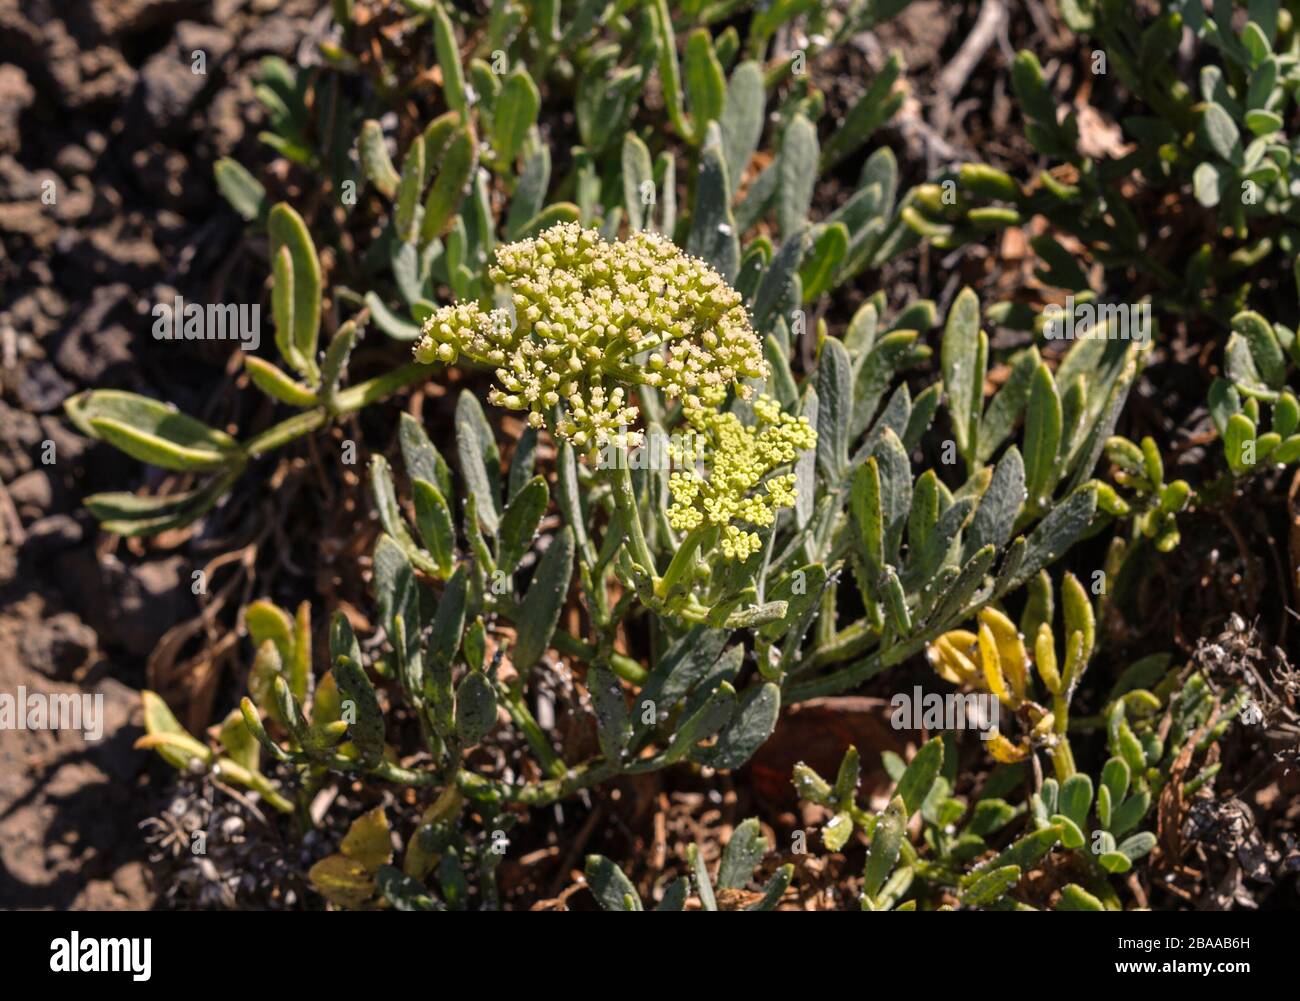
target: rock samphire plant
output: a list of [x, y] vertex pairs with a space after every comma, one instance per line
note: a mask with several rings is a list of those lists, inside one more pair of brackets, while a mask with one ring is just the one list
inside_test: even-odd
[[[187, 732], [155, 694], [145, 693], [146, 745], [177, 767], [204, 770], [244, 789], [301, 833], [322, 823], [312, 806], [331, 783], [416, 806], [397, 853], [383, 806], [353, 816], [337, 850], [315, 864], [311, 882], [335, 906], [422, 909], [497, 904], [496, 865], [519, 817], [625, 776], [677, 767], [708, 773], [741, 768], [772, 733], [785, 705], [847, 691], [927, 655], [941, 678], [1005, 703], [1008, 724], [988, 749], [998, 765], [971, 796], [952, 737], [925, 742], [910, 764], [886, 759], [897, 789], [877, 815], [858, 806], [856, 751], [832, 786], [803, 768], [794, 776], [801, 796], [832, 811], [827, 848], [867, 840], [862, 907], [1017, 906], [1023, 876], [1050, 852], [1072, 853], [1057, 906], [1120, 906], [1108, 877], [1150, 850], [1139, 828], [1181, 742], [1203, 745], [1228, 710], [1197, 697], [1193, 679], [1137, 665], [1104, 700], [1078, 687], [1093, 650], [1093, 610], [1072, 576], [1061, 585], [1065, 632], [1058, 644], [1046, 571], [1079, 542], [1120, 526], [1105, 572], [1120, 576], [1145, 537], [1172, 549], [1189, 486], [1165, 480], [1158, 450], [1116, 435], [1120, 412], [1148, 357], [1150, 341], [1089, 337], [1067, 346], [1026, 339], [999, 353], [985, 327], [1015, 327], [1024, 310], [954, 284], [951, 302], [891, 304], [873, 277], [925, 238], [951, 244], [1034, 213], [1112, 241], [1121, 264], [1141, 257], [1118, 214], [1097, 222], [1073, 207], [1112, 182], [1080, 161], [1080, 191], [1047, 183], [1035, 193], [977, 164], [961, 170], [962, 202], [935, 201], [943, 179], [902, 193], [892, 152], [862, 147], [903, 103], [902, 60], [892, 56], [834, 126], [805, 66], [907, 3], [765, 4], [737, 28], [732, 3], [494, 3], [483, 25], [434, 0], [406, 3], [412, 27], [426, 29], [438, 73], [417, 75], [342, 2], [317, 66], [299, 71], [269, 59], [258, 92], [270, 115], [265, 139], [313, 196], [276, 201], [243, 166], [223, 160], [216, 182], [268, 251], [275, 350], [245, 356], [246, 382], [267, 398], [277, 421], [245, 438], [129, 392], [92, 391], [69, 401], [68, 416], [85, 434], [177, 475], [178, 493], [100, 493], [86, 502], [108, 533], [149, 537], [218, 514], [237, 484], [307, 438], [426, 381], [457, 388], [453, 428], [403, 412], [392, 455], [369, 455], [369, 495], [379, 537], [357, 568], [372, 593], [366, 610], [250, 603], [241, 618], [251, 645], [241, 701], [205, 741]], [[1239, 318], [1211, 410], [1229, 442], [1252, 440], [1274, 461], [1294, 459], [1295, 397], [1284, 388], [1290, 332]], [[757, 822], [737, 826], [714, 877], [694, 848], [689, 875], [649, 902], [613, 861], [592, 855], [585, 872], [599, 905], [613, 909], [772, 908], [791, 883], [788, 865], [747, 886], [768, 849]], [[1033, 64], [1022, 58], [1013, 78], [1044, 155], [1075, 157]], [[561, 685], [588, 740], [564, 743], [537, 708]], [[568, 115], [576, 138], [555, 178], [545, 122]], [[1091, 774], [1072, 737], [1105, 731], [1108, 762]], [[847, 194], [831, 212], [813, 211], [813, 191], [833, 173]], [[426, 122], [404, 112], [432, 78], [442, 83]], [[773, 44], [795, 22], [812, 40], [796, 54]], [[1092, 477], [1103, 455], [1117, 467], [1116, 487]], [[367, 379], [350, 379], [368, 331]], [[1152, 722], [1162, 712], [1179, 718], [1177, 737]], [[1258, 433], [1260, 401], [1273, 404], [1272, 426]], [[1064, 269], [1059, 244], [1037, 248]], [[921, 845], [906, 835], [919, 812]]]
[[[1055, 910], [1118, 910], [1125, 907], [1112, 877], [1126, 873], [1158, 844], [1151, 826], [1159, 797], [1185, 798], [1211, 787], [1219, 768], [1216, 745], [1248, 701], [1244, 686], [1216, 693], [1195, 665], [1173, 665], [1171, 656], [1158, 654], [1133, 663], [1120, 673], [1095, 715], [1071, 722], [1072, 702], [1097, 649], [1097, 609], [1104, 609], [1105, 598], [1092, 599], [1079, 581], [1066, 573], [1060, 589], [1063, 644], [1058, 645], [1052, 584], [1044, 571], [1033, 582], [1018, 626], [994, 606], [981, 610], [973, 629], [952, 629], [931, 644], [926, 654], [937, 675], [966, 691], [996, 699], [1008, 726], [993, 725], [983, 746], [997, 764], [968, 796], [957, 795], [959, 746], [950, 731], [925, 743], [909, 764], [885, 751], [883, 765], [893, 785], [887, 808], [875, 815], [859, 806], [860, 763], [857, 749], [850, 747], [832, 784], [801, 762], [792, 777], [800, 797], [828, 812], [821, 839], [828, 850], [841, 851], [858, 832], [868, 848], [858, 902], [864, 910], [939, 908], [1035, 909], [1020, 889], [1024, 877], [1035, 868], [1042, 874], [1032, 899]], [[1077, 768], [1071, 735], [1102, 733], [1108, 755], [1096, 779]], [[1054, 774], [1046, 779], [1037, 773], [1036, 751], [1044, 751]], [[922, 838], [917, 847], [904, 834], [918, 812]]]
[[[652, 234], [613, 244], [570, 223], [500, 250], [491, 274], [502, 306], [446, 306], [429, 317], [414, 354], [429, 364], [475, 363], [493, 369], [489, 402], [529, 415], [504, 476], [494, 434], [474, 393], [463, 391], [456, 408], [456, 476], [417, 420], [404, 415], [399, 438], [410, 495], [409, 518], [385, 458], [371, 460], [372, 496], [384, 529], [373, 553], [373, 587], [380, 631], [363, 647], [341, 611], [330, 624], [328, 672], [314, 684], [306, 609], [296, 619], [266, 603], [251, 606], [245, 622], [258, 650], [241, 713], [257, 744], [288, 782], [275, 804], [299, 813], [331, 770], [436, 792], [413, 855], [433, 865], [467, 805], [490, 817], [515, 805], [543, 806], [610, 778], [690, 762], [718, 770], [741, 766], [772, 731], [782, 702], [846, 689], [917, 651], [1035, 575], [1097, 521], [1096, 488], [1086, 478], [1139, 361], [1133, 346], [1081, 342], [1053, 374], [1037, 357], [985, 407], [981, 396], [988, 350], [973, 292], [961, 293], [941, 335], [950, 420], [963, 431], [952, 445], [968, 473], [954, 490], [932, 469], [915, 477], [910, 456], [934, 419], [940, 395], [937, 383], [913, 400], [905, 384], [888, 393], [896, 367], [926, 357], [915, 331], [878, 331], [878, 300], [865, 304], [843, 340], [822, 333], [817, 368], [803, 384], [771, 375], [742, 299], [714, 270]], [[600, 753], [584, 761], [565, 761], [530, 710], [529, 677], [545, 669], [548, 648], [582, 665]], [[466, 767], [466, 753], [499, 726], [507, 717], [535, 758], [535, 780], [503, 780]], [[422, 736], [423, 749], [402, 756], [385, 702], [409, 706]], [[175, 755], [197, 757], [202, 746], [167, 722], [150, 737]], [[660, 653], [645, 664], [619, 641], [628, 628], [649, 628]], [[247, 757], [229, 779], [258, 789], [271, 780]], [[574, 585], [586, 627], [575, 633], [559, 619]], [[557, 442], [551, 480], [536, 470], [542, 432]], [[837, 606], [851, 585], [866, 613], [841, 624]], [[667, 437], [669, 462], [644, 462], [656, 437]], [[1007, 441], [1023, 411], [1029, 415], [1023, 448]], [[561, 522], [538, 539], [553, 493]], [[765, 379], [786, 386], [787, 404], [755, 387]], [[340, 901], [362, 892], [333, 887], [334, 871], [320, 877]], [[409, 862], [406, 876], [419, 880], [429, 871]], [[387, 887], [367, 871], [364, 886]]]

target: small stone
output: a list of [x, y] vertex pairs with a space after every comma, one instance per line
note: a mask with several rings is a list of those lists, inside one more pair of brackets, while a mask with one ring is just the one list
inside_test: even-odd
[[52, 506], [54, 494], [54, 483], [46, 468], [35, 468], [20, 476], [6, 487], [11, 499], [20, 512], [30, 518], [38, 518]]
[[18, 382], [17, 393], [19, 401], [28, 412], [41, 414], [57, 410], [68, 396], [72, 394], [74, 387], [63, 378], [53, 364], [45, 359], [39, 359], [26, 364]]
[[74, 547], [82, 541], [83, 531], [79, 523], [69, 515], [60, 513], [47, 516], [36, 521], [27, 528], [23, 551], [25, 557], [36, 560], [43, 559], [51, 554]]
[[55, 167], [63, 174], [70, 176], [88, 174], [95, 168], [97, 158], [86, 147], [73, 143], [69, 143], [60, 149], [54, 160]]
[[28, 665], [50, 678], [66, 680], [85, 663], [98, 644], [95, 632], [71, 612], [60, 612], [32, 625], [22, 633], [20, 641], [21, 654]]
[[141, 656], [151, 653], [164, 632], [183, 618], [192, 613], [193, 605], [188, 587], [183, 585], [182, 575], [188, 566], [180, 555], [169, 558], [127, 567], [124, 573], [114, 575], [113, 588], [116, 601], [115, 624], [119, 641], [130, 653]]
[[6, 202], [33, 201], [39, 200], [42, 194], [42, 180], [50, 177], [49, 172], [31, 171], [18, 162], [11, 154], [0, 155], [0, 192]]
[[42, 439], [38, 418], [22, 410], [10, 407], [0, 400], [0, 479], [9, 482], [33, 467], [33, 454]]
[[139, 76], [137, 95], [149, 123], [158, 130], [171, 129], [181, 125], [210, 78], [206, 75], [193, 73], [188, 62], [182, 62], [172, 51], [164, 51], [156, 54], [147, 61]]
[[239, 45], [241, 53], [246, 56], [273, 54], [288, 57], [292, 55], [303, 32], [290, 17], [272, 16], [263, 21], [241, 38]]
[[21, 149], [21, 132], [19, 126], [21, 114], [33, 103], [35, 92], [22, 69], [14, 65], [6, 63], [0, 66], [0, 152], [15, 152]]
[[99, 28], [110, 38], [129, 33], [135, 33], [158, 28], [176, 20], [192, 5], [184, 0], [91, 0], [89, 12]]
[[176, 26], [176, 40], [182, 60], [193, 66], [193, 54], [199, 51], [203, 52], [206, 60], [206, 69], [209, 75], [213, 72], [215, 64], [221, 61], [234, 47], [234, 39], [231, 33], [221, 28], [192, 21], [185, 21]]
[[119, 373], [134, 367], [131, 349], [131, 333], [122, 323], [134, 319], [130, 305], [131, 291], [127, 283], [115, 283], [94, 288], [90, 304], [70, 314], [70, 325], [58, 334], [54, 351], [54, 361], [66, 375], [80, 384], [100, 386], [118, 381]]

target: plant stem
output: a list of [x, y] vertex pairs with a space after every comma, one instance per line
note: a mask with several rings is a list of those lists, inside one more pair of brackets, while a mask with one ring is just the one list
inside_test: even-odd
[[566, 765], [557, 753], [525, 702], [522, 691], [511, 686], [499, 685], [498, 687], [512, 720], [524, 735], [541, 764], [544, 772], [554, 778], [562, 778], [566, 771]]
[[1067, 736], [1062, 735], [1057, 745], [1049, 751], [1058, 781], [1063, 782], [1076, 773], [1076, 769], [1070, 743]]
[[251, 457], [258, 457], [283, 446], [295, 439], [325, 426], [332, 416], [346, 415], [378, 401], [400, 389], [425, 379], [433, 372], [435, 366], [411, 363], [365, 381], [338, 393], [333, 415], [323, 406], [299, 413], [271, 427], [250, 439], [244, 444], [244, 451]]
[[928, 633], [924, 633], [905, 642], [895, 645], [884, 651], [877, 651], [857, 662], [832, 673], [795, 684], [788, 689], [783, 698], [784, 705], [821, 696], [835, 694], [856, 686], [874, 676], [886, 668], [902, 662], [922, 649], [930, 637]]
[[217, 760], [218, 771], [225, 779], [252, 789], [259, 793], [268, 804], [280, 812], [289, 813], [295, 812], [295, 805], [278, 791], [267, 777], [260, 772], [247, 769], [227, 757], [222, 757]]
[[378, 401], [394, 392], [407, 386], [423, 381], [433, 374], [437, 366], [431, 364], [409, 363], [393, 370], [370, 379], [341, 391], [337, 395], [336, 415], [345, 415]]
[[879, 630], [873, 629], [864, 618], [841, 629], [827, 644], [820, 645], [803, 658], [793, 673], [800, 674], [813, 669], [850, 659], [862, 653], [880, 638]]
[[244, 445], [244, 450], [251, 457], [256, 458], [282, 447], [295, 439], [319, 429], [327, 423], [328, 415], [323, 406], [299, 413], [269, 428], [250, 439]]
[[716, 534], [716, 529], [707, 525], [702, 525], [689, 532], [681, 542], [662, 578], [657, 581], [655, 586], [656, 594], [661, 598], [666, 598], [672, 594], [684, 575], [689, 572], [694, 563], [695, 554], [710, 533]]
[[658, 575], [653, 555], [649, 551], [637, 509], [637, 504], [631, 476], [631, 471], [625, 462], [620, 462], [611, 473], [610, 479], [616, 507], [628, 537], [634, 559], [654, 578]]
[[[551, 638], [551, 642], [560, 653], [577, 656], [589, 663], [596, 658], [601, 652], [588, 642], [581, 640], [571, 634], [557, 632]], [[610, 670], [625, 681], [630, 681], [634, 685], [644, 685], [648, 671], [628, 655], [610, 651]]]
[[[557, 629], [551, 639], [551, 645], [561, 653], [578, 658], [590, 664], [599, 654], [598, 647], [561, 629]], [[638, 685], [644, 683], [648, 673], [636, 660], [626, 655], [615, 651], [610, 653], [608, 666], [618, 677]], [[500, 601], [497, 606], [499, 612], [518, 625], [519, 607], [512, 602]]]
[[382, 760], [372, 766], [367, 767], [357, 760], [336, 753], [320, 761], [334, 770], [349, 774], [369, 774], [396, 784], [420, 787], [425, 787], [439, 784], [439, 776], [431, 771], [417, 771], [401, 767], [386, 760]]
[[471, 772], [461, 772], [457, 779], [461, 791], [471, 799], [492, 803], [515, 803], [532, 806], [546, 806], [618, 774], [620, 770], [619, 763], [600, 760], [587, 763], [569, 771], [562, 777], [535, 783], [510, 784], [493, 781]]
[[609, 612], [607, 600], [604, 591], [603, 580], [598, 587], [597, 579], [593, 577], [586, 553], [579, 551], [579, 577], [582, 590], [588, 597], [592, 619], [599, 630], [609, 624]]
[[1075, 774], [1076, 769], [1067, 731], [1069, 723], [1069, 701], [1065, 695], [1059, 694], [1054, 697], [1054, 731], [1058, 738], [1058, 743], [1050, 752], [1058, 781], [1063, 781]]
[[837, 595], [836, 587], [826, 587], [821, 596], [820, 607], [817, 623], [817, 639], [819, 648], [829, 645], [836, 639], [837, 633], [836, 625], [837, 611], [836, 603]]

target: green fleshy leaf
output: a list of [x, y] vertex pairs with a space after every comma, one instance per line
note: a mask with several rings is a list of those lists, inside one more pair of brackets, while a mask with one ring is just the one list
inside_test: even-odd
[[573, 533], [567, 527], [554, 537], [540, 561], [528, 591], [523, 600], [517, 625], [518, 633], [513, 659], [516, 670], [525, 671], [539, 660], [548, 646], [566, 596], [573, 566], [574, 546]]

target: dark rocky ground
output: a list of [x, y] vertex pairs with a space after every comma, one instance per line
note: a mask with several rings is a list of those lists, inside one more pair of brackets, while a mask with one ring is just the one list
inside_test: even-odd
[[92, 691], [105, 695], [106, 729], [97, 744], [66, 733], [0, 731], [0, 907], [146, 908], [152, 901], [137, 823], [157, 806], [146, 775], [153, 763], [130, 747], [139, 732], [136, 690], [146, 682], [145, 663], [163, 633], [195, 613], [187, 553], [161, 545], [106, 549], [79, 500], [93, 491], [139, 483], [141, 468], [75, 434], [61, 414], [64, 399], [87, 386], [116, 387], [174, 401], [197, 412], [226, 379], [225, 352], [206, 354], [191, 344], [151, 339], [149, 305], [177, 294], [199, 301], [259, 301], [260, 291], [240, 268], [243, 224], [214, 190], [214, 159], [231, 154], [255, 167], [264, 158], [256, 139], [260, 111], [253, 94], [258, 60], [272, 53], [292, 60], [319, 6], [309, 0], [85, 0], [0, 0], [0, 527], [0, 690]]

